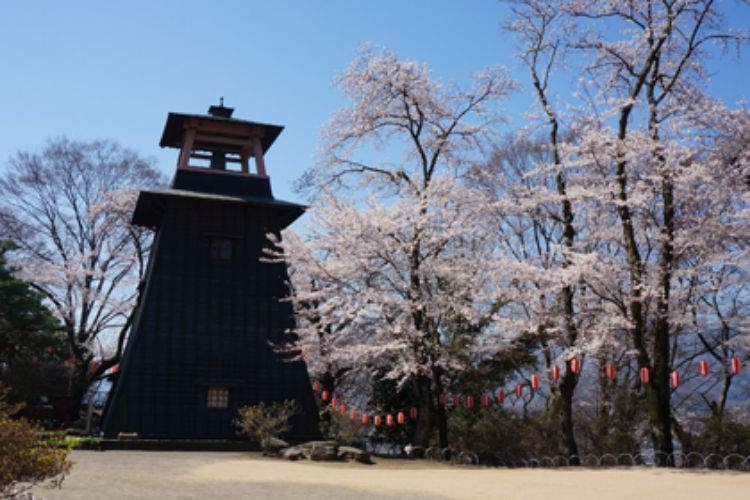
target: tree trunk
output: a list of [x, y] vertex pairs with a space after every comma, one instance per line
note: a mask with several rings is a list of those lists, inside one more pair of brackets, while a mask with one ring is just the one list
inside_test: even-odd
[[[657, 454], [657, 465], [674, 465], [673, 453], [671, 404], [670, 371], [670, 308], [671, 280], [675, 263], [674, 250], [675, 211], [672, 175], [668, 169], [660, 143], [659, 126], [655, 96], [655, 79], [647, 84], [647, 98], [650, 105], [649, 120], [649, 128], [653, 144], [652, 157], [660, 173], [662, 198], [662, 224], [661, 231], [662, 241], [659, 266], [659, 295], [657, 301], [657, 315], [655, 324], [653, 353], [654, 371], [653, 389], [656, 395], [656, 401], [651, 402], [650, 410], [653, 442], [655, 451], [659, 451], [667, 457]], [[658, 71], [659, 62], [657, 58], [654, 68], [655, 77]]]
[[425, 448], [429, 447], [432, 436], [435, 423], [435, 408], [431, 386], [431, 381], [427, 378], [423, 376], [417, 376], [414, 385], [418, 403], [419, 401], [418, 410], [417, 423], [413, 439], [414, 444]]
[[439, 439], [439, 444], [441, 448], [445, 448], [449, 446], [448, 435], [447, 416], [444, 407], [438, 404], [436, 410], [437, 420]]
[[670, 351], [669, 336], [669, 322], [662, 314], [666, 315], [667, 311], [659, 311], [659, 318], [656, 325], [654, 334], [654, 373], [648, 399], [652, 438], [655, 451], [663, 453], [666, 457], [657, 455], [657, 465], [674, 465], [671, 455], [674, 451], [673, 447], [671, 427], [672, 418], [671, 413], [670, 361], [669, 356]]
[[438, 366], [433, 366], [432, 370], [433, 378], [431, 386], [433, 390], [432, 391], [431, 403], [434, 404], [435, 410], [436, 423], [438, 428], [439, 447], [443, 448], [449, 447], [447, 419], [445, 408], [439, 404], [439, 400], [440, 396], [443, 392], [442, 379], [442, 371]]
[[[668, 465], [669, 460], [659, 453], [670, 455], [673, 451], [671, 432], [669, 370], [669, 324], [668, 313], [669, 285], [671, 277], [671, 239], [667, 237], [668, 242], [663, 245], [660, 268], [660, 277], [662, 289], [662, 296], [657, 304], [657, 319], [654, 331], [654, 366], [650, 367], [650, 360], [645, 341], [646, 327], [642, 300], [643, 274], [643, 262], [637, 244], [627, 188], [628, 183], [626, 154], [624, 142], [627, 136], [628, 119], [633, 105], [625, 105], [620, 116], [618, 138], [621, 142], [616, 167], [616, 179], [618, 204], [617, 209], [621, 224], [624, 244], [627, 253], [629, 273], [631, 278], [629, 309], [632, 326], [630, 332], [637, 353], [639, 367], [652, 370], [652, 381], [646, 388], [651, 435], [658, 465]], [[668, 219], [669, 213], [665, 199], [664, 215], [666, 228], [674, 221]]]
[[726, 367], [724, 363], [723, 367], [722, 388], [720, 400], [718, 405], [717, 412], [720, 418], [722, 418], [725, 410], [728, 397], [728, 393], [731, 386], [732, 381], [732, 377]]
[[71, 401], [71, 414], [69, 417], [72, 423], [80, 419], [83, 398], [89, 387], [89, 382], [85, 371], [87, 367], [82, 368], [76, 364], [75, 368], [74, 379], [72, 382], [70, 391]]
[[[547, 111], [550, 128], [550, 142], [552, 151], [553, 161], [557, 169], [555, 179], [557, 192], [561, 197], [561, 205], [563, 216], [563, 240], [567, 250], [573, 251], [576, 232], [573, 223], [574, 218], [572, 205], [568, 197], [566, 183], [562, 171], [562, 163], [558, 141], [558, 131], [559, 125], [556, 115], [551, 112], [544, 90], [541, 86], [536, 74], [534, 74], [535, 84], [541, 102]], [[578, 454], [577, 444], [575, 440], [572, 404], [574, 394], [577, 383], [577, 375], [566, 369], [560, 388], [562, 416], [562, 432], [563, 442], [569, 456]], [[561, 290], [564, 312], [565, 330], [566, 334], [565, 343], [568, 348], [575, 346], [578, 334], [575, 320], [574, 295], [574, 288], [569, 284], [565, 284]], [[562, 264], [564, 269], [570, 266], [569, 258], [565, 256]], [[570, 463], [576, 465], [580, 462], [576, 458]]]
[[[600, 370], [598, 375], [599, 393], [599, 407], [597, 412], [595, 436], [594, 439], [594, 448], [598, 454], [611, 453], [614, 451], [608, 449], [607, 436], [611, 426], [611, 420], [610, 416], [612, 408], [612, 401], [613, 397], [614, 383], [609, 381], [603, 372]], [[600, 356], [597, 361], [600, 367], [605, 365], [605, 356]]]
[[[572, 405], [575, 388], [577, 384], [577, 376], [567, 369], [561, 381], [560, 388], [561, 412], [562, 414], [561, 427], [563, 443], [569, 456], [578, 455], [578, 449], [574, 434], [573, 411], [573, 405]], [[580, 463], [577, 457], [570, 461], [570, 465], [577, 465]]]

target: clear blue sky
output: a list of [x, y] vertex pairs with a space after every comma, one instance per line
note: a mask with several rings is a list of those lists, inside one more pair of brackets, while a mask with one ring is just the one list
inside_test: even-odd
[[[8, 157], [18, 150], [38, 150], [48, 138], [63, 135], [80, 140], [109, 138], [157, 160], [158, 169], [171, 176], [177, 151], [157, 147], [168, 111], [202, 113], [222, 95], [237, 117], [286, 126], [266, 159], [276, 198], [295, 200], [290, 183], [313, 163], [321, 127], [332, 112], [346, 103], [332, 84], [333, 76], [344, 69], [361, 43], [368, 42], [393, 48], [400, 57], [428, 62], [435, 76], [447, 81], [465, 81], [473, 72], [494, 64], [506, 64], [524, 84], [527, 76], [514, 57], [513, 40], [499, 29], [508, 7], [497, 0], [366, 0], [128, 1], [5, 1], [0, 6], [0, 169], [6, 168]], [[743, 61], [732, 55], [712, 63], [711, 91], [731, 103], [750, 95], [750, 61], [746, 53]], [[736, 27], [750, 29], [750, 11], [733, 0], [725, 0], [724, 5]], [[530, 103], [526, 87], [509, 104], [515, 127], [522, 125], [520, 115]]]

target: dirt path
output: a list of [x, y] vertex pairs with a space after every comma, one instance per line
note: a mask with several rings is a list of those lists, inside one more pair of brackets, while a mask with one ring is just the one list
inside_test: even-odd
[[254, 453], [151, 452], [120, 451], [94, 452], [76, 451], [71, 455], [76, 464], [60, 490], [38, 490], [34, 493], [50, 499], [179, 499], [247, 498], [264, 499], [390, 499], [397, 498], [430, 499], [450, 498], [463, 499], [583, 499], [596, 498], [619, 499], [696, 499], [747, 500], [750, 496], [750, 474], [725, 472], [691, 472], [653, 469], [555, 470], [452, 467], [434, 463], [397, 460], [381, 460], [374, 466], [335, 463], [289, 462], [264, 459]]

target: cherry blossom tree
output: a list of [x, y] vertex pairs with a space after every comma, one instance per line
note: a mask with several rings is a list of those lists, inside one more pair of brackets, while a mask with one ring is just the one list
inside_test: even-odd
[[[42, 294], [62, 322], [75, 366], [72, 395], [77, 403], [90, 384], [118, 362], [133, 320], [134, 308], [138, 300], [150, 239], [150, 233], [129, 223], [139, 188], [158, 186], [163, 180], [145, 159], [113, 142], [101, 141], [86, 143], [59, 139], [50, 142], [39, 153], [19, 152], [10, 161], [6, 174], [0, 181], [0, 226], [3, 236], [13, 239], [19, 246], [11, 262], [18, 270], [17, 274]], [[114, 349], [107, 349], [107, 337], [114, 338]]]
[[[518, 2], [512, 27], [520, 34], [523, 58], [531, 69], [531, 79], [550, 131], [550, 172], [556, 175], [560, 220], [576, 224], [565, 228], [574, 239], [564, 238], [566, 266], [587, 262], [573, 272], [591, 295], [621, 318], [609, 328], [595, 328], [602, 337], [588, 347], [602, 347], [602, 339], [618, 338], [623, 326], [639, 367], [652, 374], [649, 383], [644, 385], [652, 441], [660, 463], [668, 463], [673, 450], [671, 426], [673, 421], [669, 373], [678, 365], [679, 341], [689, 335], [689, 314], [713, 270], [722, 263], [742, 269], [745, 256], [729, 249], [744, 247], [742, 230], [748, 222], [741, 189], [747, 166], [737, 154], [730, 163], [716, 156], [722, 148], [715, 134], [734, 115], [707, 97], [702, 89], [703, 62], [712, 43], [742, 42], [743, 38], [725, 29], [714, 1], [586, 1], [539, 2], [531, 0]], [[547, 91], [555, 60], [563, 49], [576, 55], [568, 60], [582, 76], [580, 89], [586, 100], [567, 118], [558, 112]], [[571, 139], [562, 143], [554, 135], [566, 118]], [[573, 308], [571, 316], [585, 314], [587, 310]], [[714, 123], [707, 126], [705, 117], [712, 117]]]
[[[426, 445], [436, 428], [442, 447], [448, 444], [446, 417], [438, 402], [447, 371], [463, 368], [467, 351], [479, 357], [503, 348], [504, 332], [499, 331], [498, 314], [507, 301], [501, 277], [507, 272], [490, 227], [484, 223], [482, 192], [468, 188], [460, 179], [469, 165], [491, 143], [493, 127], [502, 120], [495, 103], [515, 88], [503, 69], [493, 68], [477, 75], [473, 88], [463, 89], [432, 80], [424, 64], [399, 60], [390, 50], [364, 49], [336, 81], [353, 104], [335, 114], [325, 127], [322, 160], [302, 178], [302, 186], [316, 189], [309, 230], [302, 238], [304, 245], [287, 245], [294, 283], [294, 299], [300, 320], [297, 330], [303, 352], [326, 356], [325, 363], [382, 373], [402, 384], [411, 384], [419, 402], [418, 442]], [[399, 159], [392, 153], [400, 148], [403, 154]]]
[[[549, 177], [550, 181], [544, 182], [540, 188], [545, 193], [525, 193], [532, 199], [541, 200], [542, 204], [532, 210], [538, 214], [541, 207], [547, 216], [542, 220], [537, 216], [533, 227], [535, 232], [539, 232], [540, 225], [546, 226], [547, 249], [553, 244], [561, 244], [563, 248], [553, 254], [560, 262], [560, 270], [564, 272], [571, 267], [576, 235], [573, 205], [568, 193], [567, 178], [561, 151], [562, 133], [559, 114], [550, 94], [550, 85], [561, 56], [564, 33], [560, 26], [561, 11], [550, 6], [548, 2], [531, 0], [518, 2], [513, 9], [513, 17], [506, 27], [517, 35], [520, 46], [520, 58], [528, 69], [538, 106], [542, 111], [548, 134], [545, 147], [549, 157], [546, 163], [551, 167], [542, 171], [540, 175]], [[563, 279], [558, 295], [560, 307], [558, 311], [563, 319], [562, 329], [552, 338], [564, 349], [566, 358], [570, 358], [575, 351], [579, 336], [579, 319], [575, 309], [576, 283]], [[570, 370], [565, 370], [559, 388], [562, 436], [568, 455], [578, 456], [578, 449], [574, 434], [573, 415], [573, 398], [578, 379], [577, 374]], [[552, 200], [560, 206], [555, 209], [548, 206]], [[554, 182], [554, 191], [547, 189], [550, 185]], [[516, 172], [517, 176], [530, 172]], [[548, 351], [545, 359], [549, 360]], [[551, 268], [547, 264], [544, 269]]]

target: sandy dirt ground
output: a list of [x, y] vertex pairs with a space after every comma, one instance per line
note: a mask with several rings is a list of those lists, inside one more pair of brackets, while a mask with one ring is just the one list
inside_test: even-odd
[[449, 466], [430, 462], [381, 459], [374, 465], [335, 463], [294, 462], [266, 459], [251, 453], [201, 452], [76, 451], [70, 456], [76, 464], [60, 490], [36, 489], [33, 494], [50, 499], [236, 499], [240, 498], [269, 499], [405, 499], [595, 499], [708, 499], [713, 500], [750, 499], [750, 473], [720, 472], [692, 472], [644, 468], [559, 470], [537, 469], [516, 469]]

